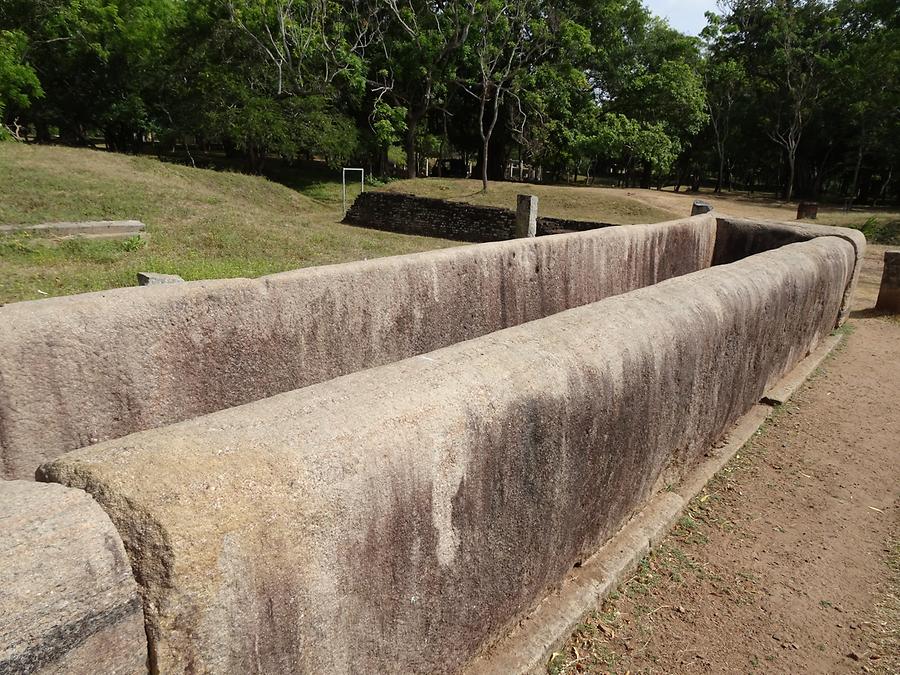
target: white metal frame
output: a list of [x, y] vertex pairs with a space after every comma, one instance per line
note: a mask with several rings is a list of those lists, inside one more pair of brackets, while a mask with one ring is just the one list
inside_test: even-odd
[[342, 207], [344, 215], [347, 211], [346, 198], [346, 172], [360, 171], [360, 178], [361, 192], [365, 192], [364, 183], [365, 173], [363, 168], [351, 167], [344, 167], [342, 170]]

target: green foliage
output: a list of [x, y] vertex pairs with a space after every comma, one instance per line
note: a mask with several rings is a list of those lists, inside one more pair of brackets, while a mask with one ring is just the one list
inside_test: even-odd
[[372, 116], [372, 126], [378, 147], [387, 147], [399, 142], [407, 128], [406, 119], [408, 111], [405, 106], [392, 106], [379, 99], [375, 104]]
[[0, 140], [9, 134], [3, 126], [7, 113], [12, 114], [28, 108], [33, 100], [43, 96], [43, 92], [36, 74], [31, 66], [23, 61], [28, 38], [20, 31], [0, 30]]
[[634, 99], [634, 114], [646, 121], [656, 121], [678, 142], [685, 141], [699, 132], [704, 126], [708, 119], [706, 111], [706, 94], [699, 75], [688, 63], [667, 60], [662, 62], [657, 70], [641, 74], [635, 78], [630, 94]]
[[120, 245], [123, 251], [130, 252], [139, 250], [146, 245], [146, 240], [139, 236], [134, 236], [122, 241]]
[[392, 145], [387, 148], [386, 155], [388, 161], [393, 164], [401, 168], [406, 168], [407, 157], [403, 148], [395, 145]]
[[605, 116], [597, 128], [596, 135], [586, 141], [589, 151], [595, 154], [618, 159], [627, 165], [637, 162], [649, 165], [655, 172], [665, 172], [669, 170], [678, 153], [677, 141], [673, 140], [666, 132], [665, 126], [661, 123], [650, 123], [638, 121], [617, 113], [612, 113]]
[[858, 226], [850, 223], [850, 226], [860, 230], [865, 236], [867, 241], [872, 244], [895, 246], [900, 245], [900, 221], [874, 217], [869, 217], [862, 225]]
[[698, 38], [683, 35], [649, 13], [639, 0], [409, 0], [405, 2], [316, 0], [4, 0], [0, 3], [0, 117], [5, 126], [29, 138], [139, 153], [225, 155], [224, 165], [262, 171], [268, 157], [294, 161], [317, 158], [332, 167], [357, 161], [386, 174], [390, 165], [415, 174], [423, 155], [475, 159], [485, 177], [502, 178], [508, 157], [522, 158], [552, 181], [576, 172], [647, 187], [715, 174], [718, 189], [736, 182], [815, 197], [829, 190], [848, 204], [896, 199], [900, 139], [900, 7], [885, 0], [727, 0]]
[[886, 83], [897, 81], [900, 58], [897, 5], [879, 0], [839, 0], [833, 3], [822, 0], [779, 1], [733, 0], [721, 16], [708, 15], [709, 24], [703, 34], [708, 50], [707, 84], [714, 115], [729, 107], [727, 143], [717, 148], [721, 173], [776, 174], [766, 182], [780, 182], [784, 194], [789, 197], [796, 189], [815, 197], [825, 188], [830, 173], [834, 187], [852, 201], [860, 197], [883, 198], [892, 180], [892, 169], [898, 158], [897, 128], [898, 88]]

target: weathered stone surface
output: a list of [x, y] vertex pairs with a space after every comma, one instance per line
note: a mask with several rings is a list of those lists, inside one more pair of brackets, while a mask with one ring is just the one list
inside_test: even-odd
[[691, 213], [692, 216], [711, 212], [713, 208], [709, 203], [702, 200], [694, 200], [692, 204], [692, 208]]
[[90, 496], [79, 490], [25, 481], [0, 481], [0, 673], [126, 674], [147, 672], [147, 644], [138, 590], [122, 543], [107, 515]]
[[900, 313], [900, 251], [886, 251], [884, 255], [884, 264], [882, 278], [878, 298], [876, 304], [876, 309], [894, 313]]
[[538, 198], [533, 195], [517, 195], [516, 225], [516, 237], [532, 237], [537, 236], [537, 226]]
[[184, 279], [179, 275], [148, 272], [138, 272], [137, 277], [138, 285], [142, 286], [177, 283], [183, 283]]
[[724, 216], [717, 218], [717, 231], [713, 264], [718, 265], [733, 262], [755, 254], [792, 243], [807, 241], [819, 237], [834, 236], [846, 240], [853, 246], [855, 253], [855, 262], [854, 273], [844, 293], [839, 319], [839, 325], [843, 323], [850, 314], [852, 296], [857, 284], [865, 252], [866, 240], [862, 233], [854, 229], [812, 224], [792, 224], [770, 221], [754, 221]]
[[835, 325], [843, 293], [854, 270], [855, 249], [840, 237], [823, 237], [682, 277], [393, 364], [364, 371], [187, 422], [74, 451], [41, 468], [40, 477], [84, 488], [96, 496], [118, 526], [144, 589], [151, 649], [161, 672], [452, 672], [505, 630], [578, 562], [605, 542], [653, 492], [687, 468]]
[[707, 267], [712, 259], [716, 223], [710, 216], [663, 224], [612, 228], [567, 236], [516, 240], [288, 272], [254, 280], [236, 279], [130, 288], [0, 306], [0, 466], [4, 477], [30, 478], [38, 464], [71, 449], [252, 401], [358, 370], [384, 364]]
[[145, 224], [136, 220], [124, 220], [122, 221], [94, 221], [46, 223], [34, 225], [0, 225], [0, 234], [6, 234], [20, 232], [27, 232], [37, 236], [71, 236], [75, 235], [128, 237], [142, 234], [146, 228]]

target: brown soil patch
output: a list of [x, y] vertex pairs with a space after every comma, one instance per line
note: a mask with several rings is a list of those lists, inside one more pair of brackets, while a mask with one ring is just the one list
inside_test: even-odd
[[[883, 672], [900, 673], [900, 354], [900, 321], [865, 310], [855, 312], [846, 342], [796, 397], [780, 409], [763, 429], [707, 487], [661, 545], [595, 614], [587, 618], [548, 666], [551, 673]], [[872, 306], [883, 248], [872, 247], [858, 298], [863, 306]]]

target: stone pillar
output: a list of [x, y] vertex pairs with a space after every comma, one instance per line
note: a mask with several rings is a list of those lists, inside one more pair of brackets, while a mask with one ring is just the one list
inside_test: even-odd
[[694, 200], [692, 205], [691, 216], [707, 213], [712, 211], [713, 207], [708, 203], [702, 200]]
[[886, 251], [884, 255], [884, 267], [880, 289], [876, 305], [876, 309], [882, 310], [888, 312], [900, 314], [900, 250]]
[[537, 220], [538, 198], [532, 195], [518, 195], [517, 200], [516, 223], [516, 238], [529, 237], [535, 237], [537, 229]]
[[818, 204], [815, 202], [800, 202], [798, 205], [796, 220], [807, 219], [817, 219]]

